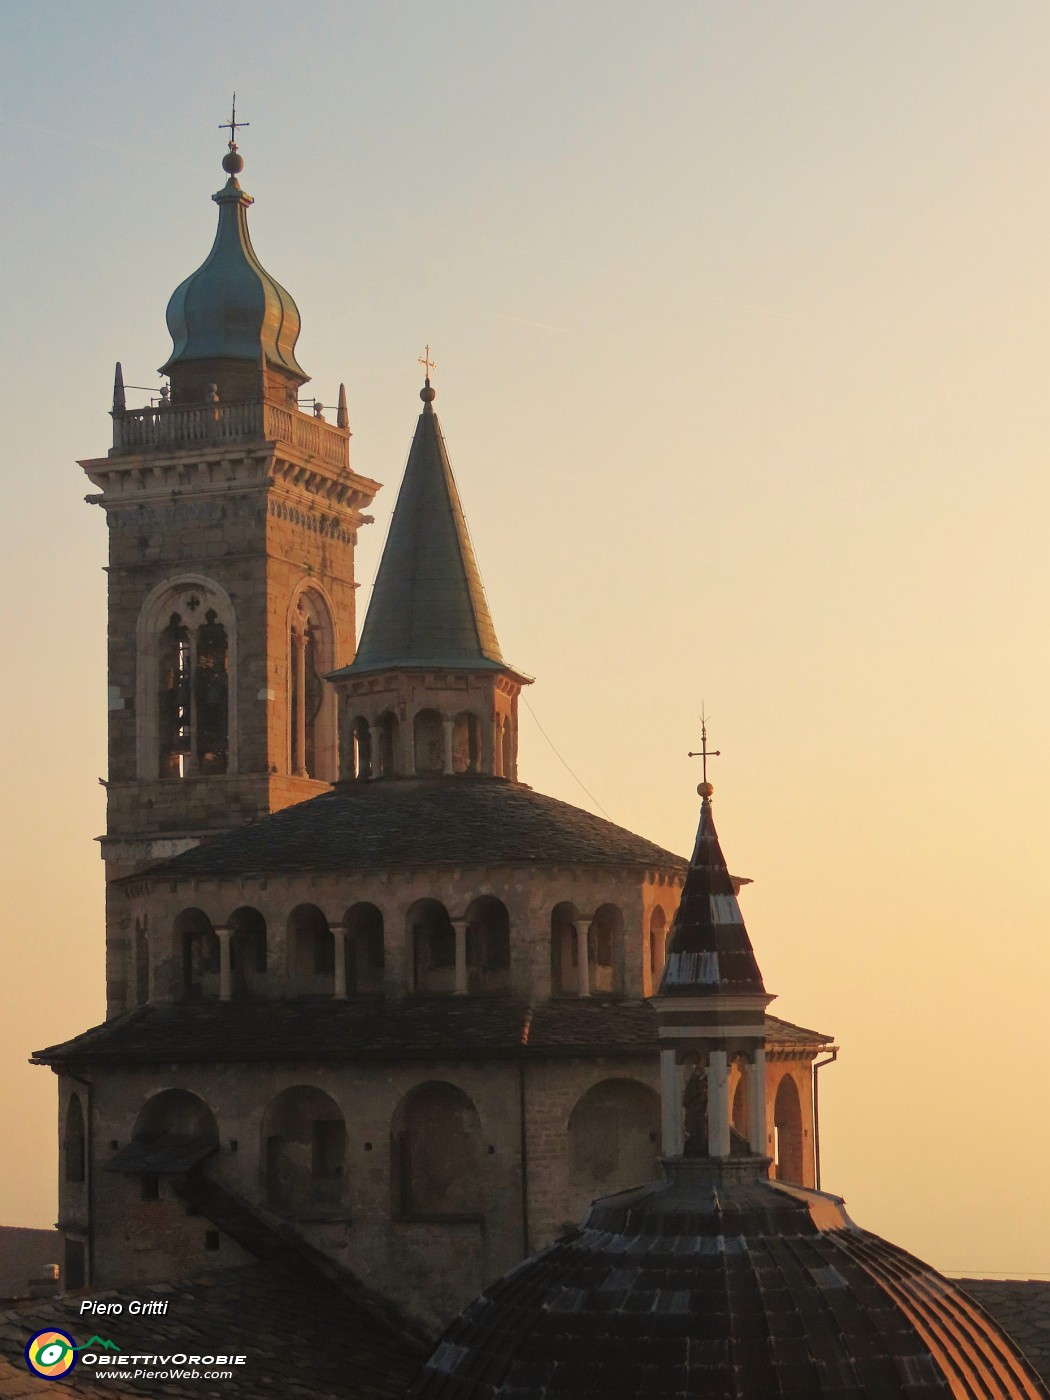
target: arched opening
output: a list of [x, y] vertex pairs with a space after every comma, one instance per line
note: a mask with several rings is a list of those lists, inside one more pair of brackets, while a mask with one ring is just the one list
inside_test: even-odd
[[410, 907], [406, 920], [410, 943], [413, 952], [414, 988], [417, 992], [432, 993], [452, 993], [455, 989], [455, 932], [444, 904], [432, 899], [421, 899]]
[[500, 993], [510, 989], [510, 924], [509, 913], [502, 901], [495, 897], [486, 895], [475, 899], [466, 911], [466, 954], [468, 974], [468, 991], [473, 994]]
[[664, 910], [658, 906], [652, 910], [649, 923], [650, 975], [652, 989], [654, 993], [658, 990], [664, 966], [666, 941], [666, 916]]
[[219, 939], [208, 916], [198, 908], [190, 908], [182, 911], [176, 918], [174, 926], [175, 946], [181, 972], [181, 994], [184, 999], [195, 1000], [219, 997], [220, 951]]
[[482, 1217], [481, 1160], [481, 1130], [479, 1117], [472, 1100], [461, 1090], [445, 1082], [431, 1082], [417, 1087], [403, 1099], [394, 1116], [392, 1130], [394, 1212], [403, 1218], [423, 1220], [476, 1220]]
[[192, 647], [190, 633], [180, 612], [171, 613], [158, 638], [158, 685], [159, 777], [184, 777], [188, 770], [188, 756], [192, 749], [191, 719], [192, 707]]
[[290, 770], [294, 775], [332, 781], [336, 775], [336, 706], [334, 694], [322, 677], [334, 668], [334, 629], [327, 602], [314, 588], [304, 588], [294, 600], [289, 615], [289, 746]]
[[367, 779], [376, 775], [373, 760], [373, 738], [369, 723], [364, 717], [358, 716], [353, 722], [351, 731], [353, 751], [353, 776], [360, 780]]
[[382, 913], [374, 904], [362, 902], [350, 907], [345, 916], [347, 953], [348, 990], [363, 994], [377, 994], [383, 991], [385, 958], [384, 951], [384, 926]]
[[335, 960], [334, 939], [326, 917], [318, 907], [312, 904], [300, 904], [292, 911], [288, 920], [288, 942], [292, 989], [296, 995], [332, 995], [334, 991]]
[[232, 993], [235, 998], [261, 994], [265, 989], [265, 975], [267, 971], [267, 934], [265, 918], [256, 908], [245, 906], [237, 909], [229, 917], [227, 925], [231, 930], [230, 951], [232, 986]]
[[417, 712], [414, 718], [413, 725], [415, 764], [416, 774], [427, 774], [442, 773], [444, 769], [444, 734], [441, 716], [431, 708]]
[[504, 720], [502, 738], [502, 768], [503, 776], [512, 780], [516, 778], [515, 745], [513, 723], [509, 715]]
[[67, 1183], [77, 1184], [85, 1182], [86, 1149], [85, 1121], [79, 1095], [75, 1093], [70, 1096], [66, 1114], [63, 1144], [64, 1178]]
[[738, 1067], [739, 1077], [733, 1095], [731, 1117], [732, 1128], [745, 1140], [749, 1139], [749, 1114], [748, 1071], [745, 1066]]
[[551, 991], [554, 996], [574, 996], [578, 994], [579, 988], [577, 933], [575, 922], [577, 911], [572, 903], [564, 901], [554, 906], [551, 916]]
[[801, 1185], [803, 1181], [803, 1132], [801, 1106], [797, 1087], [790, 1073], [785, 1073], [778, 1084], [774, 1108], [774, 1178]]
[[235, 752], [236, 714], [229, 701], [234, 690], [236, 637], [232, 600], [216, 582], [200, 575], [188, 575], [161, 583], [144, 602], [136, 627], [136, 700], [135, 707], [137, 768], [140, 778], [179, 778], [236, 771]]
[[453, 729], [453, 771], [458, 773], [479, 771], [481, 766], [481, 724], [479, 719], [473, 712], [462, 712], [455, 717]]
[[217, 1147], [219, 1142], [217, 1122], [211, 1108], [198, 1096], [183, 1089], [169, 1089], [160, 1092], [148, 1100], [137, 1116], [132, 1135], [134, 1141], [161, 1145], [163, 1141], [198, 1143], [206, 1147]]
[[375, 763], [373, 767], [373, 776], [395, 777], [400, 767], [399, 758], [400, 733], [397, 717], [393, 712], [387, 711], [379, 717], [376, 723], [378, 738], [377, 748], [379, 773], [375, 772]]
[[577, 1220], [594, 1197], [605, 1195], [659, 1178], [660, 1173], [659, 1156], [660, 1098], [652, 1089], [631, 1079], [610, 1079], [593, 1086], [579, 1099], [568, 1120], [569, 1173], [571, 1197], [570, 1218]]
[[596, 911], [591, 922], [588, 940], [590, 987], [591, 993], [612, 993], [620, 990], [622, 960], [623, 920], [621, 912], [617, 906], [603, 903]]
[[346, 1126], [341, 1109], [329, 1095], [314, 1087], [296, 1086], [282, 1091], [271, 1100], [264, 1115], [262, 1132], [266, 1196], [271, 1206], [285, 1214], [301, 1218], [313, 1215], [329, 1216], [342, 1208], [345, 1195]]
[[144, 915], [141, 919], [137, 918], [135, 922], [134, 949], [133, 955], [134, 969], [134, 999], [136, 1007], [148, 1004], [149, 994], [150, 962], [148, 932], [148, 916]]
[[228, 770], [228, 751], [229, 648], [227, 632], [215, 609], [208, 608], [196, 635], [196, 660], [194, 678], [194, 693], [197, 769], [200, 774], [222, 774]]

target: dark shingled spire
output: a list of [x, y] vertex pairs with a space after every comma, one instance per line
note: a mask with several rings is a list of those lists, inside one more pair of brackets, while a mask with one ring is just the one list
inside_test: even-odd
[[494, 670], [506, 668], [494, 629], [463, 510], [440, 427], [432, 406], [434, 394], [428, 378], [421, 394], [425, 406], [419, 418], [355, 660], [339, 675], [410, 666]]
[[699, 785], [703, 801], [695, 846], [680, 903], [668, 940], [665, 966], [659, 994], [665, 996], [709, 997], [720, 994], [763, 993], [765, 989], [716, 832], [712, 816], [709, 783]]

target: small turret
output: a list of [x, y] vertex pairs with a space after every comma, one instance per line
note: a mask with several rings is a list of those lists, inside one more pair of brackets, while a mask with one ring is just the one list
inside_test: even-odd
[[[748, 1152], [766, 1164], [765, 1075], [765, 1009], [774, 998], [766, 992], [714, 825], [711, 804], [713, 789], [706, 776], [697, 789], [702, 801], [697, 836], [681, 899], [668, 940], [664, 973], [655, 1001], [662, 1050], [663, 1148], [665, 1157], [706, 1157], [717, 1159]], [[747, 1083], [748, 1120], [746, 1138], [730, 1128], [729, 1075], [734, 1060], [739, 1060]]]

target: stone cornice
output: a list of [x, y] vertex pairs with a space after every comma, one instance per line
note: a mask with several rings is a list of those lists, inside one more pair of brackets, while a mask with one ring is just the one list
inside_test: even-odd
[[83, 460], [79, 464], [101, 492], [85, 498], [107, 510], [157, 501], [171, 502], [173, 495], [223, 496], [262, 490], [300, 504], [320, 505], [347, 518], [355, 525], [370, 522], [361, 512], [380, 488], [380, 483], [345, 469], [335, 469], [285, 444], [262, 443], [252, 446], [221, 446], [200, 448], [191, 452], [149, 453]]

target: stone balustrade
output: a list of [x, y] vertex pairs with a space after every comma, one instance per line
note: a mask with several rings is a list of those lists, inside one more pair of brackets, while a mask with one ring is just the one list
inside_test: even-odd
[[183, 447], [192, 443], [212, 444], [249, 439], [283, 442], [312, 455], [329, 465], [344, 468], [349, 466], [349, 432], [324, 421], [276, 404], [258, 403], [202, 404], [185, 407], [157, 406], [113, 414], [113, 451], [125, 452], [168, 447]]

